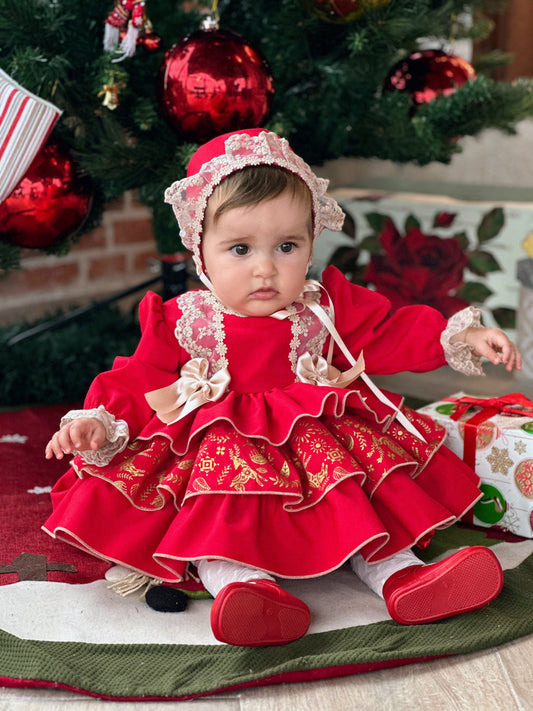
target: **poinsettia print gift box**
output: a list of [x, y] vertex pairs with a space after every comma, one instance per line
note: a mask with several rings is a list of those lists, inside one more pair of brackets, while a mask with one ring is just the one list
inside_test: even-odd
[[447, 431], [446, 445], [475, 469], [481, 480], [480, 488], [484, 495], [476, 504], [473, 510], [466, 518], [476, 525], [502, 529], [522, 537], [533, 538], [533, 403], [521, 394], [515, 393], [498, 398], [481, 398], [469, 396], [462, 392], [419, 409], [445, 427]]

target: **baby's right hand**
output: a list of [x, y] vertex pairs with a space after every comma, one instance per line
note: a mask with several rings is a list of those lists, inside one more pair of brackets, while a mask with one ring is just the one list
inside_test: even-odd
[[46, 459], [50, 459], [54, 456], [58, 459], [62, 459], [65, 454], [70, 454], [75, 451], [97, 450], [106, 442], [106, 433], [104, 425], [97, 418], [83, 417], [71, 421], [58, 430], [53, 436], [46, 446], [45, 453]]

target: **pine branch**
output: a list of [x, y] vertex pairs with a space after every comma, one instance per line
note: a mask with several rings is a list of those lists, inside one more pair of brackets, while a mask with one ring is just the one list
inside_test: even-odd
[[[462, 37], [483, 38], [492, 27], [488, 13], [502, 7], [502, 0], [395, 0], [364, 12], [355, 22], [340, 24], [323, 22], [303, 0], [219, 0], [221, 28], [241, 34], [263, 53], [270, 65], [275, 84], [274, 107], [264, 126], [284, 135], [307, 162], [316, 165], [341, 156], [379, 159], [424, 165], [433, 161], [448, 162], [461, 150], [459, 136], [477, 135], [488, 127], [512, 134], [518, 121], [533, 116], [533, 82], [495, 83], [481, 76], [449, 96], [442, 96], [415, 110], [407, 93], [383, 91], [384, 81], [393, 65], [429, 38], [436, 46]], [[102, 49], [103, 30], [110, 3], [75, 0], [48, 3], [41, 0], [0, 0], [0, 66], [27, 89], [54, 102], [64, 113], [53, 134], [68, 142], [84, 173], [93, 180], [95, 197], [84, 231], [96, 225], [106, 201], [118, 197], [124, 190], [137, 189], [140, 199], [153, 209], [157, 245], [161, 252], [175, 251], [177, 227], [170, 208], [161, 201], [164, 188], [184, 175], [187, 161], [195, 146], [187, 142], [167, 124], [161, 115], [156, 81], [165, 50], [199, 28], [200, 15], [183, 0], [150, 0], [148, 11], [156, 33], [162, 38], [161, 50], [149, 53], [138, 47], [134, 57], [116, 65]], [[110, 77], [120, 85], [118, 107], [112, 112], [102, 104], [102, 92]], [[18, 264], [18, 254], [10, 245], [1, 245], [0, 268], [9, 269]], [[476, 19], [471, 27], [466, 13], [473, 9]]]
[[16, 246], [0, 241], [0, 279], [5, 276], [7, 272], [21, 268], [20, 257], [21, 250]]

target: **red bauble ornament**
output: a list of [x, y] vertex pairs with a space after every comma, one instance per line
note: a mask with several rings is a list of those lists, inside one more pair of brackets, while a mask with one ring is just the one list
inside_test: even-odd
[[311, 11], [323, 20], [336, 23], [347, 22], [357, 18], [362, 12], [360, 4], [360, 0], [310, 0], [308, 4]]
[[28, 248], [44, 248], [65, 240], [73, 235], [81, 228], [89, 213], [92, 203], [92, 195], [86, 180], [81, 179], [68, 147], [63, 144], [50, 140], [42, 149], [30, 165], [25, 175], [5, 201], [0, 204], [0, 240]]
[[414, 104], [418, 105], [430, 102], [439, 95], [446, 95], [454, 92], [465, 83], [475, 78], [476, 74], [472, 66], [463, 58], [437, 50], [426, 50], [415, 52], [398, 62], [390, 71], [385, 82], [384, 90], [408, 91]]
[[[136, 46], [143, 47], [146, 51], [151, 52], [160, 49], [162, 40], [161, 37], [156, 34], [152, 31], [145, 31], [139, 33], [136, 39]], [[126, 37], [127, 33], [127, 29], [120, 29], [119, 36], [121, 43]]]
[[205, 29], [193, 34], [176, 44], [167, 51], [160, 69], [159, 82], [160, 107], [170, 124], [187, 140], [202, 143], [218, 135], [239, 129], [260, 127], [269, 113], [274, 95], [273, 79], [267, 63], [254, 46], [244, 38], [234, 33], [221, 30], [215, 24], [214, 29]]
[[158, 35], [153, 32], [146, 32], [140, 35], [137, 41], [137, 44], [143, 47], [145, 50], [150, 52], [158, 50], [161, 46], [161, 39]]
[[359, 18], [368, 10], [375, 9], [387, 4], [392, 0], [304, 0], [304, 4], [310, 11], [321, 19], [327, 22], [339, 24], [347, 24]]

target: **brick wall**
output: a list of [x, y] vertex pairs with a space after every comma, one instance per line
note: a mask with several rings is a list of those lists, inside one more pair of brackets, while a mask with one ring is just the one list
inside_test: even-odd
[[[143, 282], [157, 275], [158, 258], [151, 226], [150, 212], [146, 207], [136, 202], [133, 193], [126, 193], [120, 200], [107, 206], [101, 224], [95, 230], [82, 236], [77, 244], [64, 256], [59, 257], [45, 254], [36, 250], [23, 250], [22, 269], [10, 272], [0, 280], [0, 321], [2, 325], [35, 318], [53, 312], [59, 308], [69, 308], [105, 298]], [[140, 299], [141, 291], [132, 298]]]

